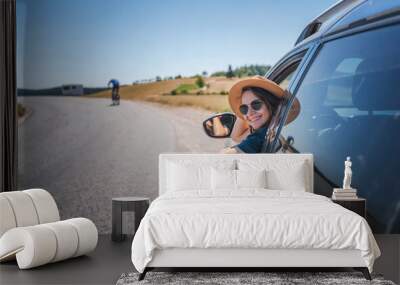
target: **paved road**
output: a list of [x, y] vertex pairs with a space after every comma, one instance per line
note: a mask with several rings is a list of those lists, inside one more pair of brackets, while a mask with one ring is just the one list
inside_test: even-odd
[[[54, 196], [59, 206], [62, 218], [83, 216], [93, 220], [101, 233], [109, 233], [111, 229], [111, 198], [118, 196], [147, 196], [153, 199], [157, 196], [158, 186], [158, 154], [164, 152], [218, 152], [227, 141], [208, 138], [201, 129], [201, 122], [210, 113], [190, 108], [174, 108], [141, 102], [122, 101], [119, 107], [109, 107], [109, 100], [101, 99], [65, 97], [24, 97], [18, 99], [32, 111], [32, 115], [19, 126], [19, 189], [38, 187], [49, 190]], [[128, 223], [134, 216], [127, 214]]]

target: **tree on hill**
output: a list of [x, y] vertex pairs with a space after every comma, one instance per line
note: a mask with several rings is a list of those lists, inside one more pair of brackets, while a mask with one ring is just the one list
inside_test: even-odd
[[202, 74], [203, 77], [207, 77], [208, 74], [207, 71], [203, 71]]
[[228, 71], [226, 72], [226, 76], [227, 78], [231, 78], [234, 77], [234, 71], [233, 73], [232, 67], [230, 64], [228, 67]]
[[156, 81], [162, 81], [162, 80], [161, 76], [156, 76]]
[[[233, 71], [231, 67], [231, 69], [233, 73], [233, 76], [239, 77], [252, 76], [259, 75], [264, 76], [270, 68], [272, 66], [268, 65], [245, 65], [235, 68]], [[213, 73], [212, 72], [211, 76], [224, 76], [228, 77], [228, 72], [222, 71], [218, 71]]]
[[224, 71], [218, 71], [211, 74], [212, 77], [226, 76], [226, 72]]
[[198, 87], [199, 88], [203, 88], [205, 84], [205, 83], [202, 77], [201, 76], [197, 76], [196, 82], [195, 83]]
[[250, 65], [248, 66], [246, 65], [235, 69], [234, 72], [235, 76], [241, 77], [244, 76], [250, 76], [259, 75], [264, 76], [270, 68], [270, 66], [268, 65]]

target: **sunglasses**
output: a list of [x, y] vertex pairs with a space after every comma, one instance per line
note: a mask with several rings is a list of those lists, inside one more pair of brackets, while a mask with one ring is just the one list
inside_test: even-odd
[[240, 110], [241, 114], [246, 115], [249, 111], [249, 106], [255, 111], [259, 111], [262, 107], [263, 106], [263, 102], [261, 100], [257, 100], [252, 101], [249, 105], [243, 104], [239, 106], [239, 112]]

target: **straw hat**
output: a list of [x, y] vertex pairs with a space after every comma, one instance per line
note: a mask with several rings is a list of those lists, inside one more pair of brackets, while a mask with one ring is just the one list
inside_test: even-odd
[[[242, 119], [245, 119], [239, 110], [239, 107], [242, 103], [242, 92], [243, 88], [248, 87], [258, 87], [264, 89], [268, 91], [273, 95], [277, 97], [282, 99], [287, 98], [287, 92], [274, 82], [261, 76], [257, 76], [250, 78], [241, 80], [234, 84], [231, 88], [229, 92], [228, 100], [231, 107], [235, 114]], [[287, 118], [285, 124], [286, 125], [293, 121], [298, 115], [300, 111], [300, 103], [296, 97], [292, 105]]]

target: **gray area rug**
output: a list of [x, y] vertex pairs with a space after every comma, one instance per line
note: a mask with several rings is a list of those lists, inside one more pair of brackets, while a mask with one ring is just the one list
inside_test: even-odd
[[122, 274], [116, 284], [119, 285], [126, 285], [141, 284], [139, 285], [152, 284], [162, 285], [165, 284], [179, 285], [188, 284], [211, 284], [216, 285], [220, 284], [224, 285], [239, 284], [271, 284], [275, 285], [304, 284], [326, 284], [331, 285], [364, 284], [395, 285], [392, 281], [384, 280], [381, 275], [372, 275], [373, 281], [366, 280], [360, 272], [148, 272], [144, 280], [138, 281], [138, 273], [130, 273]]

